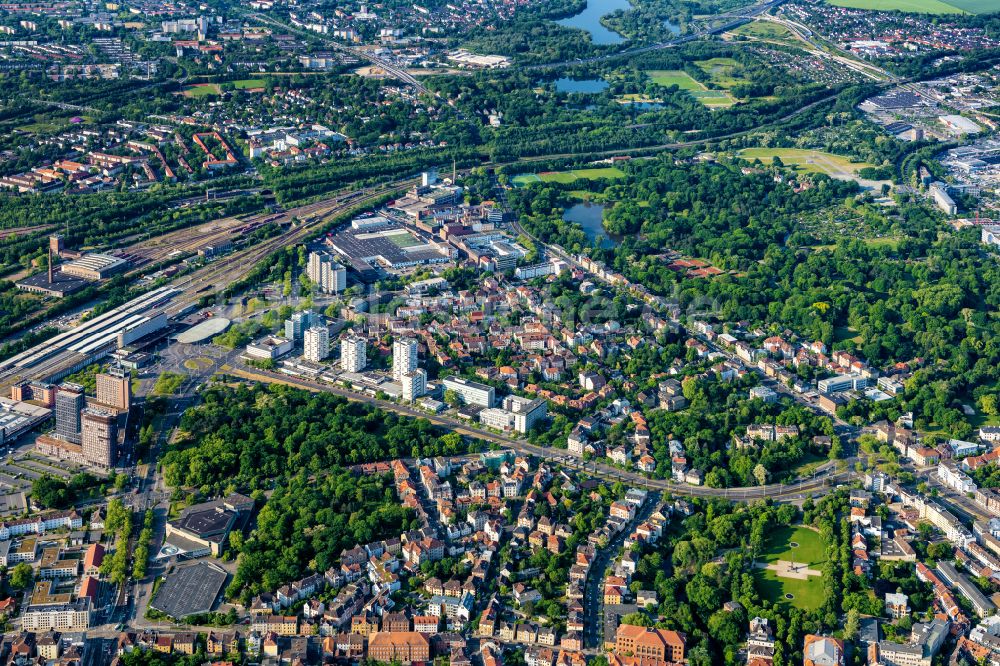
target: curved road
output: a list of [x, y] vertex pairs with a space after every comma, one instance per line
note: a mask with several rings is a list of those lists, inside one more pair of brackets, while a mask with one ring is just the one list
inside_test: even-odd
[[354, 401], [366, 403], [385, 410], [416, 418], [421, 418], [460, 434], [485, 440], [527, 455], [554, 461], [566, 466], [612, 482], [617, 481], [650, 490], [662, 491], [680, 496], [725, 498], [736, 501], [751, 501], [770, 498], [777, 501], [794, 502], [825, 493], [856, 478], [853, 471], [836, 472], [831, 466], [824, 469], [814, 478], [791, 484], [771, 484], [763, 486], [739, 488], [717, 488], [679, 484], [667, 479], [651, 478], [637, 472], [620, 469], [597, 461], [586, 462], [564, 450], [538, 446], [524, 440], [484, 430], [449, 416], [431, 414], [412, 406], [379, 399], [338, 386], [249, 367], [234, 361], [234, 365], [228, 368], [220, 368], [221, 372], [267, 383], [280, 383], [313, 391], [329, 392]]

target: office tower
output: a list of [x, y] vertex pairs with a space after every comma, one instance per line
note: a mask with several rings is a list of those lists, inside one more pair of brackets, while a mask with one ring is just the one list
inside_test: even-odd
[[418, 362], [417, 341], [411, 338], [397, 339], [393, 344], [393, 379], [398, 382], [402, 380], [403, 375], [412, 372], [417, 369]]
[[326, 252], [310, 252], [307, 270], [307, 277], [325, 293], [340, 293], [346, 289], [346, 268], [336, 261], [332, 255]]
[[66, 383], [59, 385], [55, 398], [55, 414], [56, 424], [55, 431], [56, 435], [72, 443], [80, 443], [81, 423], [81, 412], [85, 406], [85, 399], [83, 387], [75, 384]]
[[123, 411], [130, 409], [131, 399], [131, 379], [129, 373], [120, 366], [113, 366], [105, 373], [97, 373], [96, 378], [96, 399], [98, 403]]
[[402, 386], [402, 399], [408, 402], [412, 402], [426, 393], [426, 371], [422, 369], [416, 369], [402, 375], [400, 382]]
[[446, 391], [454, 391], [461, 399], [463, 403], [481, 406], [485, 408], [492, 408], [495, 401], [495, 391], [493, 387], [483, 384], [470, 381], [459, 376], [451, 376], [443, 379], [443, 386]]
[[318, 362], [327, 358], [329, 354], [329, 329], [324, 325], [320, 326], [315, 326], [305, 331], [304, 338], [304, 356], [308, 361]]
[[363, 371], [367, 367], [366, 348], [366, 339], [352, 335], [341, 340], [340, 346], [341, 354], [341, 371], [355, 373]]
[[285, 322], [285, 338], [294, 341], [303, 340], [304, 332], [310, 328], [326, 324], [325, 323], [322, 316], [311, 310], [304, 310], [293, 314]]
[[90, 408], [83, 411], [82, 416], [82, 453], [87, 462], [104, 467], [112, 467], [116, 461], [117, 433], [117, 417], [112, 413], [98, 409]]

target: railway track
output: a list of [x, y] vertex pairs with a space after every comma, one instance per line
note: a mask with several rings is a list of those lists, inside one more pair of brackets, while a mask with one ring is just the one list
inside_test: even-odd
[[332, 217], [343, 213], [355, 207], [369, 204], [390, 193], [404, 188], [411, 183], [411, 179], [386, 184], [367, 191], [350, 193], [328, 200], [302, 206], [285, 212], [285, 217], [299, 219], [299, 224], [279, 235], [264, 241], [252, 247], [234, 253], [200, 269], [175, 286], [183, 290], [184, 294], [175, 299], [168, 310], [172, 314], [182, 311], [209, 293], [217, 293], [232, 283], [246, 276], [254, 266], [269, 255], [286, 246], [295, 244], [303, 240], [320, 225]]

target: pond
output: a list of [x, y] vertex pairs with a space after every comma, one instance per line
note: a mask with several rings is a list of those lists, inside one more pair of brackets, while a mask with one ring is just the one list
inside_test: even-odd
[[586, 79], [580, 80], [565, 77], [555, 80], [555, 87], [558, 92], [591, 94], [601, 92], [609, 87], [609, 83], [602, 79]]
[[627, 0], [587, 0], [587, 6], [583, 11], [573, 16], [555, 21], [560, 25], [571, 28], [580, 29], [590, 33], [593, 44], [600, 45], [618, 44], [625, 41], [621, 35], [604, 27], [600, 22], [601, 18], [618, 10], [631, 10], [631, 3]]
[[680, 34], [680, 26], [671, 22], [670, 20], [665, 20], [664, 25], [669, 32], [676, 36]]
[[603, 205], [584, 202], [575, 205], [566, 210], [563, 216], [564, 221], [573, 222], [581, 226], [589, 241], [596, 243], [603, 248], [614, 248], [621, 242], [621, 237], [609, 234], [603, 227], [603, 213], [605, 208]]

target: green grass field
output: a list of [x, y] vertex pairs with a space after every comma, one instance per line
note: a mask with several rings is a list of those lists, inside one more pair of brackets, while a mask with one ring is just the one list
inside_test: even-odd
[[740, 64], [736, 60], [726, 57], [719, 57], [701, 61], [695, 61], [694, 64], [708, 74], [711, 78], [713, 83], [727, 89], [746, 82], [746, 79], [739, 75]]
[[[694, 79], [688, 73], [678, 70], [651, 70], [645, 72], [655, 84], [667, 87], [675, 84], [679, 89], [688, 91], [693, 97], [708, 107], [725, 107], [732, 106], [735, 102], [726, 92], [717, 90], [709, 90], [701, 83]], [[729, 59], [716, 59], [720, 61]]]
[[[782, 560], [806, 563], [810, 568], [820, 570], [827, 560], [826, 547], [817, 531], [802, 526], [781, 528], [772, 532], [765, 545], [763, 560], [770, 563]], [[811, 577], [807, 580], [780, 578], [771, 570], [757, 570], [755, 574], [758, 590], [762, 597], [778, 604], [791, 605], [801, 609], [811, 610], [819, 607], [823, 603], [824, 587], [817, 577]], [[785, 594], [791, 594], [794, 598], [786, 599]]]
[[765, 21], [754, 21], [741, 25], [732, 31], [734, 34], [774, 41], [789, 42], [793, 43], [797, 41], [793, 34], [789, 29], [782, 25]]
[[616, 167], [604, 167], [602, 168], [590, 168], [556, 172], [545, 172], [538, 174], [521, 174], [514, 177], [511, 182], [516, 186], [521, 187], [537, 182], [554, 182], [566, 184], [572, 183], [579, 179], [589, 180], [604, 179], [615, 179], [625, 177], [625, 173]]
[[262, 88], [266, 85], [264, 79], [258, 79], [247, 79], [234, 81], [232, 82], [235, 88], [241, 90], [256, 88]]
[[739, 151], [741, 157], [748, 160], [760, 159], [763, 163], [769, 165], [776, 155], [788, 167], [794, 167], [796, 171], [807, 173], [823, 173], [832, 177], [847, 178], [855, 177], [860, 169], [870, 165], [866, 163], [852, 162], [849, 158], [817, 150], [789, 148], [750, 148]]
[[704, 90], [705, 87], [685, 72], [678, 70], [649, 70], [644, 73], [656, 84], [666, 87], [676, 85], [679, 89], [693, 91]]
[[221, 94], [221, 90], [218, 84], [211, 83], [207, 84], [196, 84], [185, 87], [183, 92], [184, 96], [192, 98], [199, 98]]
[[815, 569], [827, 561], [826, 545], [817, 531], [801, 526], [794, 527], [784, 527], [774, 530], [770, 535], [764, 547], [765, 552], [762, 557], [766, 562], [771, 563], [782, 560], [804, 563]]
[[[947, 3], [940, 0], [827, 0], [829, 4], [843, 7], [883, 11], [891, 11], [895, 10], [905, 12], [936, 14], [974, 13], [987, 11], [996, 8], [995, 0], [985, 0], [981, 2], [974, 0], [953, 0]], [[968, 6], [964, 9], [962, 5]]]

